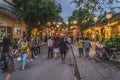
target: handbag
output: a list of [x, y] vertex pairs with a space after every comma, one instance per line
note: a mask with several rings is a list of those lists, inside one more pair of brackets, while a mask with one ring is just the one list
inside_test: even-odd
[[3, 55], [0, 59], [0, 69], [4, 69], [6, 65], [5, 57]]
[[21, 56], [20, 55], [17, 59], [18, 62], [21, 62], [22, 60]]

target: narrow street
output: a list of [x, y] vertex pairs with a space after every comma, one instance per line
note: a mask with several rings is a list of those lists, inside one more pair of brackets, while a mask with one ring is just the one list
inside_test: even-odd
[[[20, 70], [21, 63], [15, 60], [16, 71], [15, 71], [13, 76], [13, 80], [76, 80], [73, 73], [73, 67], [69, 65], [73, 59], [73, 57], [71, 49], [70, 49], [66, 59], [66, 63], [64, 64], [62, 64], [60, 59], [47, 59], [47, 46], [43, 46], [41, 49], [41, 53], [38, 58], [33, 61], [34, 62], [28, 63], [28, 64], [25, 70]], [[73, 45], [73, 50], [75, 54], [76, 59], [78, 68], [80, 74], [81, 80], [120, 80], [120, 69], [119, 69], [112, 64], [101, 62], [95, 62], [93, 59], [94, 54], [94, 50], [92, 49], [90, 54], [91, 58], [79, 57], [78, 56], [78, 51], [76, 45]], [[7, 73], [0, 73], [0, 80], [5, 80], [6, 74]]]
[[[32, 62], [28, 64], [27, 69], [23, 70], [20, 70], [20, 63], [15, 61], [16, 71], [15, 71], [13, 76], [13, 80], [74, 80], [73, 78], [71, 66], [70, 68], [69, 63], [69, 59], [71, 54], [67, 55], [66, 63], [64, 64], [62, 64], [60, 59], [47, 59], [47, 46], [45, 46], [41, 48], [41, 53], [37, 59], [36, 59]], [[4, 73], [5, 74], [0, 73], [0, 80], [5, 80], [5, 78], [6, 74]]]

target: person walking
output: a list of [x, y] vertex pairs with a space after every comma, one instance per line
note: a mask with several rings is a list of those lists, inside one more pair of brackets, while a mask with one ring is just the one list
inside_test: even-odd
[[81, 39], [79, 39], [78, 42], [79, 53], [79, 57], [83, 56], [83, 40]]
[[90, 49], [92, 47], [89, 39], [87, 38], [85, 38], [84, 43], [85, 55], [87, 57], [89, 57]]
[[31, 56], [32, 59], [30, 60], [33, 61], [35, 55], [35, 57], [37, 57], [36, 53], [37, 55], [36, 51], [36, 47], [35, 49], [36, 46], [35, 42], [36, 44], [34, 36], [31, 36], [30, 44]]
[[68, 37], [67, 39], [69, 46], [72, 42], [71, 37]]
[[20, 37], [17, 44], [17, 48], [20, 54], [20, 49], [21, 43], [23, 39], [24, 38]]
[[50, 36], [47, 42], [48, 46], [48, 57], [46, 58], [50, 59], [48, 58], [53, 58], [53, 42]]
[[59, 44], [60, 53], [61, 55], [61, 59], [62, 63], [65, 63], [66, 54], [68, 49], [67, 45], [64, 40], [64, 38], [61, 38], [61, 40]]
[[53, 51], [56, 59], [57, 57], [58, 59], [59, 51], [59, 46], [58, 48], [59, 43], [57, 39], [55, 38], [54, 37], [53, 46]]
[[13, 53], [13, 49], [10, 47], [10, 43], [8, 42], [10, 42], [8, 38], [6, 36], [3, 40], [3, 46], [2, 53], [2, 57], [4, 57], [6, 64], [4, 69], [3, 70], [7, 72], [8, 72], [6, 79], [7, 80], [12, 80], [12, 76], [14, 71], [15, 71], [14, 63], [14, 59], [13, 61], [15, 54], [19, 51], [17, 50], [16, 49], [15, 53]]
[[40, 36], [37, 36], [36, 41], [37, 46], [37, 50], [36, 50], [39, 55], [40, 53], [40, 47], [42, 43]]
[[24, 70], [26, 65], [26, 62], [28, 62], [27, 58], [28, 48], [27, 42], [23, 40], [21, 43], [21, 48], [22, 60], [22, 70]]

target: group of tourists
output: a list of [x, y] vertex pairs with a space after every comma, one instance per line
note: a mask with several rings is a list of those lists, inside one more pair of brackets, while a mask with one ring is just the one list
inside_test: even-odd
[[[32, 34], [29, 41], [25, 38], [22, 38], [22, 37], [18, 40], [17, 47], [14, 51], [10, 46], [10, 39], [6, 37], [3, 40], [3, 46], [2, 53], [2, 57], [5, 59], [6, 63], [5, 68], [4, 66], [3, 71], [7, 71], [8, 73], [7, 78], [6, 76], [6, 80], [12, 80], [12, 74], [15, 70], [14, 65], [14, 58], [18, 58], [16, 59], [20, 62], [22, 62], [21, 69], [24, 70], [27, 62], [31, 62], [32, 61], [36, 58], [37, 58], [40, 53], [40, 49], [42, 42], [42, 40], [40, 36], [34, 37]], [[90, 41], [86, 38], [85, 39], [76, 37], [74, 38], [70, 36], [62, 37], [55, 36], [53, 37], [49, 37], [47, 41], [48, 51], [47, 59], [53, 58], [58, 59], [60, 58], [61, 59], [61, 63], [65, 63], [66, 56], [68, 52], [68, 51], [70, 48], [72, 43], [76, 43], [78, 44], [79, 52], [79, 56], [83, 56], [84, 51], [87, 58], [89, 55], [91, 45]], [[27, 57], [29, 56], [30, 58], [28, 59]]]
[[86, 56], [84, 57], [89, 57], [90, 49], [91, 47], [92, 49], [92, 46], [90, 40], [87, 38], [79, 38], [77, 41], [79, 51], [79, 55], [80, 57], [84, 55]]
[[[22, 62], [21, 69], [24, 70], [27, 62], [33, 61], [33, 59], [37, 58], [37, 57], [40, 53], [40, 48], [42, 41], [41, 43], [41, 39], [40, 36], [38, 36], [35, 38], [32, 34], [30, 41], [29, 41], [26, 39], [21, 37], [18, 41], [16, 49], [14, 49], [11, 47], [10, 46], [10, 39], [7, 37], [6, 36], [3, 40], [3, 44], [2, 53], [1, 61], [3, 60], [5, 61], [4, 68], [2, 68], [3, 72], [8, 72], [8, 74], [6, 78], [6, 80], [12, 80], [12, 74], [15, 70], [14, 65], [14, 58], [18, 58], [16, 59], [20, 61], [18, 62]], [[28, 61], [27, 57], [30, 56], [30, 58]]]
[[48, 58], [53, 58], [54, 57], [56, 59], [60, 57], [61, 57], [61, 59], [62, 63], [66, 63], [65, 62], [66, 55], [69, 49], [69, 45], [71, 44], [71, 39], [68, 37], [49, 37], [48, 42], [47, 40], [48, 48], [48, 57], [46, 58], [50, 59]]

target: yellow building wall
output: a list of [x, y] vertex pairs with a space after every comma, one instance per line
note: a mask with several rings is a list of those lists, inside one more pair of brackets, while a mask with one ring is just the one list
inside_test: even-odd
[[[23, 31], [27, 32], [26, 31], [26, 27], [27, 25], [23, 22], [19, 20], [18, 20], [15, 18], [11, 18], [11, 17], [4, 14], [0, 13], [0, 22], [1, 20], [3, 24], [0, 24], [0, 26], [6, 27], [7, 26], [11, 27], [12, 29], [12, 38], [18, 38], [22, 36], [23, 35]], [[16, 27], [20, 27], [21, 29], [21, 34], [15, 34], [14, 29]], [[18, 25], [20, 26], [17, 26]]]
[[[98, 33], [104, 37], [102, 38], [108, 39], [106, 38], [117, 37], [119, 36], [120, 38], [120, 20], [118, 20], [116, 21], [110, 22], [109, 24], [107, 23], [99, 26], [88, 28], [88, 29], [84, 31], [84, 35], [88, 37], [90, 36], [90, 38], [95, 37]], [[91, 35], [89, 34], [92, 33]], [[102, 31], [102, 29], [103, 29], [103, 30]], [[88, 34], [87, 35], [87, 33], [88, 33]], [[104, 34], [104, 35], [103, 36], [103, 34]]]

